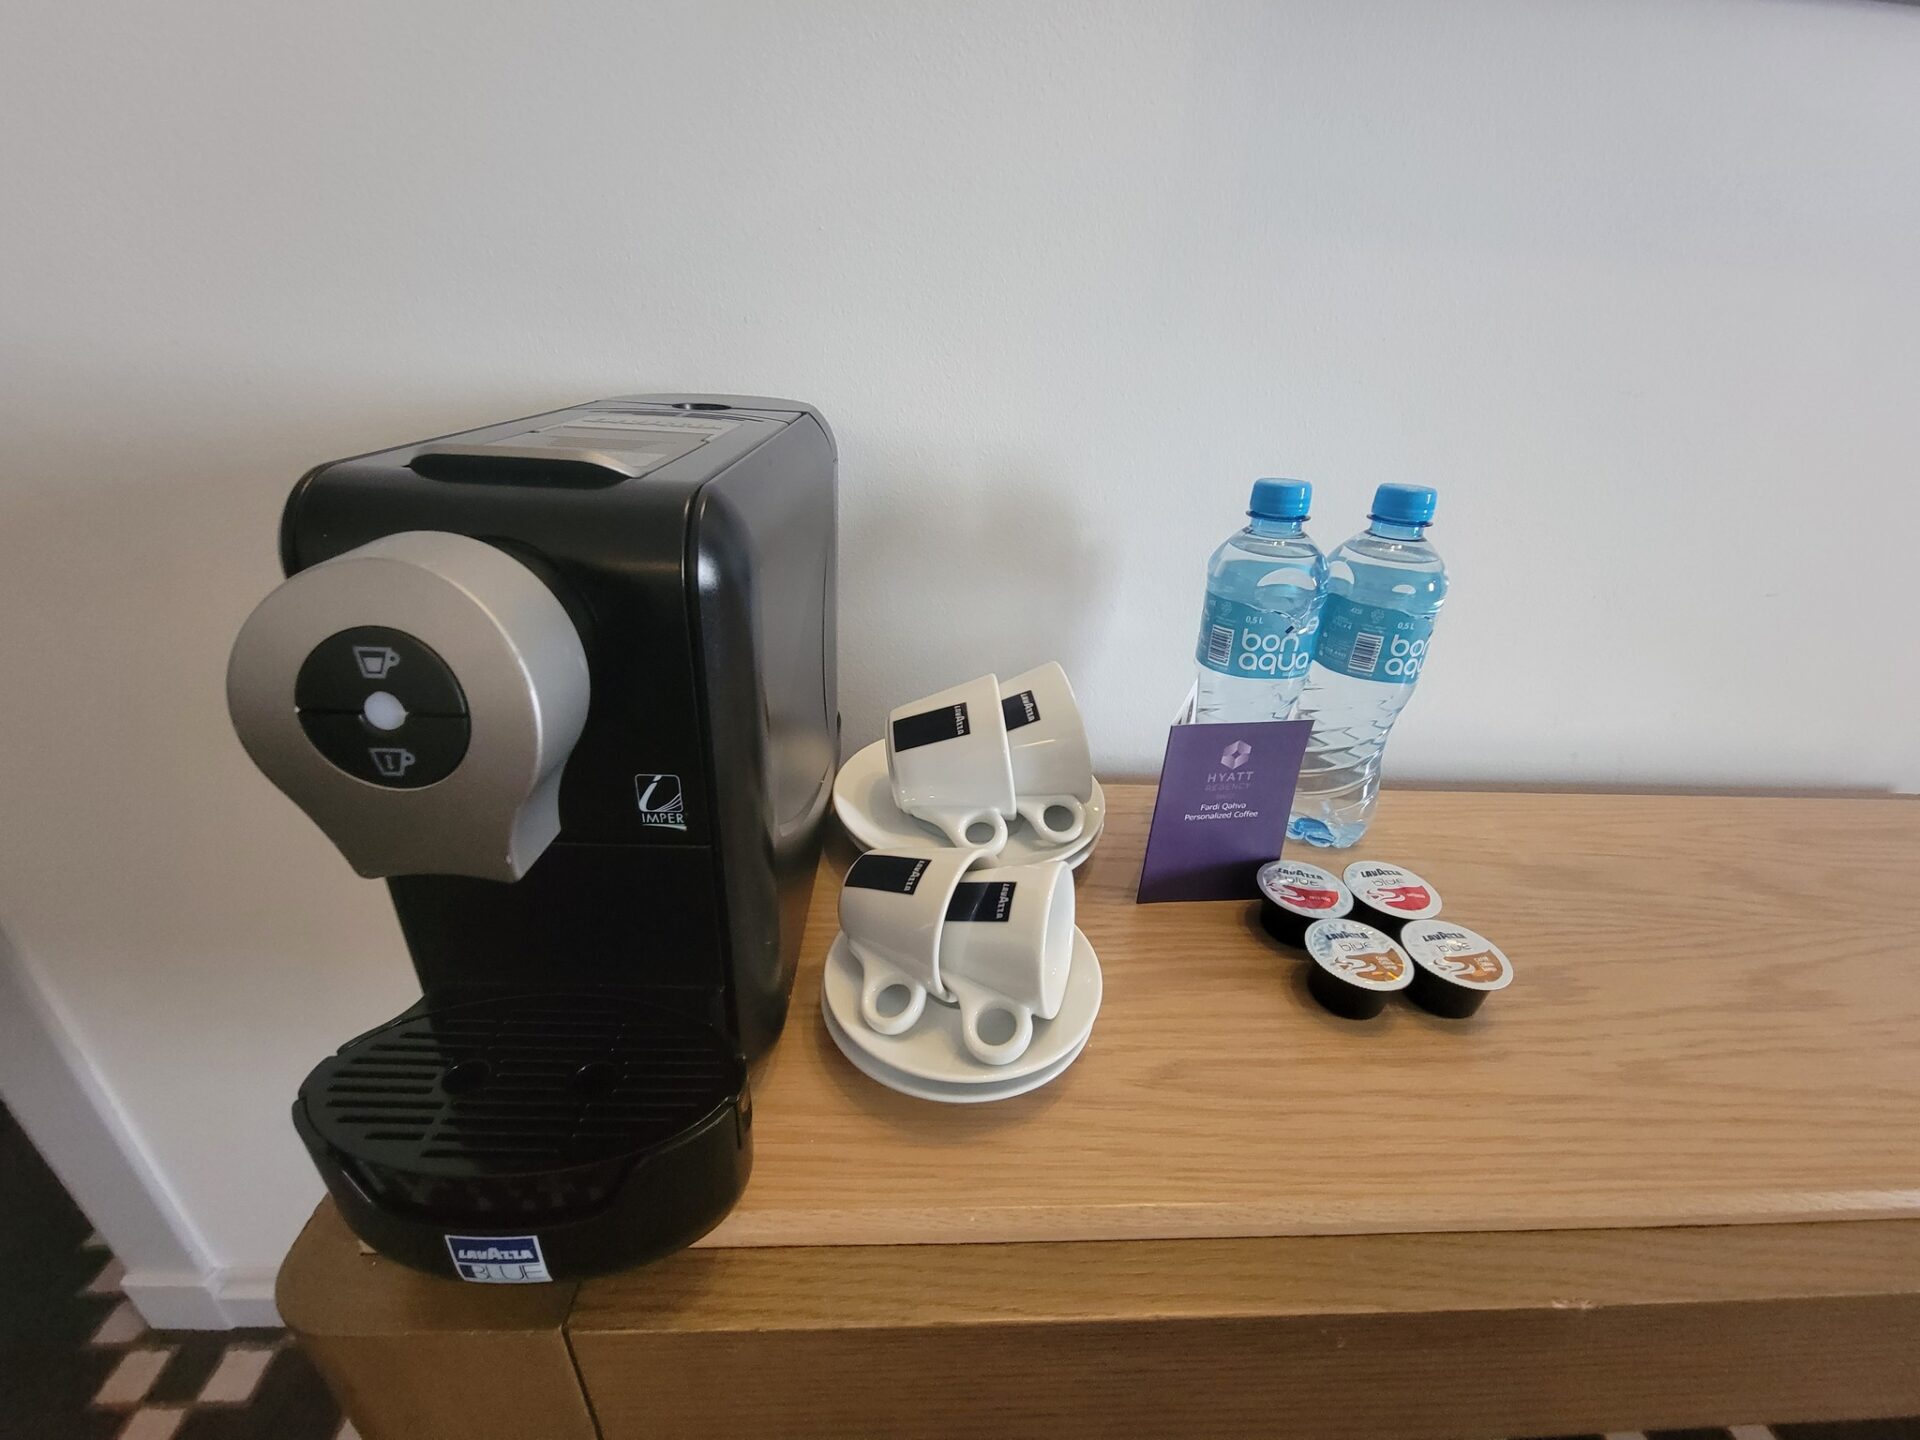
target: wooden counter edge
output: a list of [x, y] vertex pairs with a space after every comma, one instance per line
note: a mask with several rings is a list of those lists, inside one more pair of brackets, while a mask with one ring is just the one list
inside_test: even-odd
[[[695, 1251], [576, 1286], [472, 1287], [416, 1274], [363, 1251], [324, 1202], [283, 1267], [279, 1292], [283, 1313], [366, 1440], [510, 1436], [621, 1440], [645, 1434], [940, 1435], [978, 1426], [998, 1434], [1399, 1436], [1578, 1432], [1868, 1417], [1920, 1411], [1920, 1368], [1911, 1363], [1911, 1336], [1920, 1332], [1920, 1220], [1662, 1229], [936, 1246], [817, 1247]], [[874, 1376], [916, 1375], [911, 1387], [875, 1385]]]
[[276, 1301], [284, 1324], [294, 1334], [363, 1440], [596, 1440], [598, 1436], [563, 1329], [578, 1285], [474, 1285], [422, 1274], [362, 1248], [330, 1199], [324, 1199], [291, 1248], [276, 1282]]
[[1003, 1435], [1397, 1437], [1573, 1433], [1910, 1414], [1920, 1409], [1920, 1369], [1911, 1362], [1911, 1337], [1920, 1331], [1920, 1220], [1650, 1230], [690, 1251], [642, 1271], [584, 1282], [566, 1328], [605, 1440], [653, 1435], [932, 1436], [973, 1432]]

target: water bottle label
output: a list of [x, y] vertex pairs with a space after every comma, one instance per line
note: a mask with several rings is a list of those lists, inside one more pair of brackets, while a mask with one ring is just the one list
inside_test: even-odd
[[1345, 596], [1329, 595], [1323, 604], [1315, 659], [1325, 668], [1352, 678], [1411, 685], [1417, 678], [1426, 656], [1434, 624], [1432, 616], [1410, 615], [1393, 608], [1358, 603]]
[[1209, 593], [1204, 607], [1196, 653], [1196, 662], [1220, 674], [1253, 679], [1290, 679], [1304, 677], [1314, 656], [1315, 626], [1311, 624], [1304, 630], [1294, 629], [1294, 617], [1284, 613], [1259, 609], [1232, 598]]

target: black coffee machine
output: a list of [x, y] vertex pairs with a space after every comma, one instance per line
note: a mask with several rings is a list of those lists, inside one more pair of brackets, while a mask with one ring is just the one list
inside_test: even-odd
[[288, 580], [262, 602], [238, 635], [228, 670], [229, 709], [246, 751], [366, 875], [386, 878], [424, 992], [420, 1003], [321, 1062], [300, 1088], [293, 1121], [350, 1226], [376, 1249], [421, 1269], [492, 1283], [573, 1277], [636, 1263], [689, 1244], [721, 1220], [745, 1186], [752, 1152], [747, 1065], [776, 1039], [784, 1019], [839, 748], [835, 677], [835, 447], [812, 406], [758, 397], [659, 395], [610, 399], [320, 466], [298, 481], [283, 512], [279, 545]]

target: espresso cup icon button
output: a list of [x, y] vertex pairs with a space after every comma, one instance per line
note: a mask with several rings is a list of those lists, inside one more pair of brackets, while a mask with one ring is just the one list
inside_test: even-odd
[[417, 789], [446, 778], [464, 758], [471, 734], [466, 695], [452, 671], [432, 648], [417, 637], [389, 627], [363, 626], [337, 632], [316, 646], [303, 661], [295, 682], [295, 702], [301, 725], [311, 743], [334, 765], [355, 778], [388, 789]]
[[341, 631], [320, 642], [305, 658], [295, 682], [295, 706], [301, 711], [359, 713], [374, 694], [390, 695], [410, 715], [443, 717], [464, 716], [469, 712], [463, 690], [452, 670], [429, 645], [408, 633], [388, 627], [364, 626]]

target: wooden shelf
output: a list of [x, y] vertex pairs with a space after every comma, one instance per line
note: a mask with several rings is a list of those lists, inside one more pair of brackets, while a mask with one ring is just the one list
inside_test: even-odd
[[1365, 852], [1412, 866], [1442, 890], [1448, 914], [1490, 934], [1515, 960], [1516, 983], [1469, 1023], [1439, 1022], [1402, 1005], [1359, 1025], [1320, 1012], [1245, 904], [1134, 906], [1150, 791], [1114, 785], [1108, 834], [1078, 880], [1082, 924], [1106, 970], [1106, 1002], [1087, 1053], [1053, 1086], [1000, 1106], [942, 1107], [897, 1096], [860, 1077], [830, 1044], [817, 1013], [820, 962], [835, 931], [837, 852], [815, 897], [790, 1024], [756, 1079], [756, 1166], [744, 1203], [701, 1247], [638, 1270], [533, 1292], [431, 1279], [362, 1251], [325, 1202], [282, 1269], [279, 1303], [367, 1440], [794, 1436], [1352, 1437], [1557, 1434], [1910, 1414], [1920, 1411], [1920, 1138], [1920, 941], [1893, 909], [1920, 871], [1920, 805], [1907, 801], [1424, 793], [1390, 795]]

